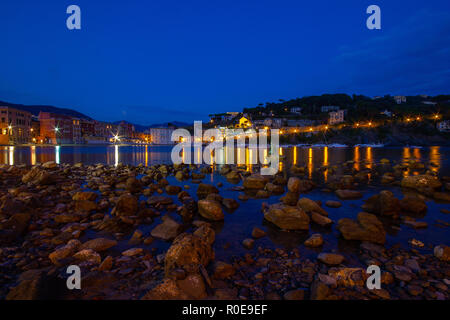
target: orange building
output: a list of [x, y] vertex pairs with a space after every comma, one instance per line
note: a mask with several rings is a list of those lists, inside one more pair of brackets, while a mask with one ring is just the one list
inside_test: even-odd
[[44, 143], [57, 144], [65, 144], [80, 143], [82, 142], [81, 131], [81, 127], [80, 120], [71, 117], [66, 115], [59, 114], [47, 112], [39, 112], [40, 130], [40, 139], [38, 139]]
[[4, 106], [0, 106], [0, 144], [6, 145], [21, 144], [29, 143], [31, 139], [31, 120], [32, 114], [29, 112], [9, 107]]

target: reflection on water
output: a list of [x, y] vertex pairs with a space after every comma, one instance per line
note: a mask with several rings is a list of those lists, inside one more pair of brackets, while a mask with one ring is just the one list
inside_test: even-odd
[[[289, 169], [291, 165], [304, 166], [310, 179], [319, 168], [324, 180], [328, 179], [328, 167], [336, 165], [339, 170], [339, 164], [349, 160], [353, 160], [353, 166], [357, 171], [367, 168], [371, 169], [376, 162], [384, 158], [404, 164], [408, 164], [412, 161], [420, 161], [428, 163], [431, 170], [437, 173], [449, 174], [440, 171], [449, 169], [447, 164], [449, 160], [450, 148], [436, 146], [422, 149], [415, 147], [391, 148], [377, 148], [357, 146], [352, 148], [304, 147], [294, 146], [296, 147], [279, 147], [280, 161], [279, 170], [283, 171]], [[163, 163], [171, 163], [172, 146], [125, 146], [114, 145], [110, 146], [60, 146], [0, 147], [0, 164], [33, 164], [51, 161], [58, 163], [73, 163], [82, 162], [86, 164], [103, 163], [116, 166], [120, 163], [137, 165], [142, 164], [146, 166]], [[253, 171], [261, 158], [267, 165], [268, 150], [251, 147], [239, 147], [234, 150], [230, 147], [225, 147], [214, 152], [198, 148], [192, 150], [187, 148], [180, 151], [183, 161], [188, 162], [190, 156], [193, 163], [201, 163], [204, 152], [211, 164], [220, 164], [228, 162], [233, 158], [241, 165], [245, 165], [248, 171]], [[414, 172], [404, 171], [405, 176]]]

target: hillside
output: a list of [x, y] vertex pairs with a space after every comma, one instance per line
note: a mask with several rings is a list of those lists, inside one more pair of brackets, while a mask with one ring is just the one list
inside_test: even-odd
[[78, 118], [87, 119], [91, 120], [92, 119], [88, 116], [72, 109], [55, 107], [56, 106], [42, 105], [29, 105], [17, 104], [1, 101], [0, 102], [0, 106], [6, 106], [29, 112], [38, 117], [39, 112], [41, 111], [45, 112], [49, 112], [66, 115]]

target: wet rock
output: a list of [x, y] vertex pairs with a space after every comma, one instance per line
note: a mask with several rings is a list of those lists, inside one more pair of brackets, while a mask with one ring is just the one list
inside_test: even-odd
[[29, 213], [14, 213], [6, 222], [0, 223], [0, 240], [3, 240], [5, 242], [13, 241], [25, 234], [30, 222], [31, 216]]
[[111, 213], [112, 215], [121, 216], [131, 216], [136, 214], [138, 210], [138, 202], [137, 198], [130, 194], [124, 194], [119, 197], [119, 198], [116, 205], [113, 209]]
[[177, 285], [176, 280], [167, 278], [162, 281], [163, 282], [155, 287], [142, 297], [143, 300], [186, 300], [190, 297], [180, 289]]
[[361, 287], [365, 285], [368, 276], [365, 270], [361, 268], [331, 268], [328, 272], [329, 275], [335, 279], [338, 286], [343, 286], [348, 287], [359, 286]]
[[296, 206], [297, 203], [299, 198], [299, 194], [288, 191], [285, 195], [279, 199], [286, 205], [292, 206]]
[[404, 198], [400, 200], [400, 206], [403, 212], [410, 212], [415, 214], [419, 214], [425, 212], [426, 212], [427, 208], [425, 201], [418, 197], [409, 196], [405, 196]]
[[319, 225], [324, 227], [329, 226], [334, 223], [333, 222], [333, 221], [327, 217], [322, 215], [315, 212], [312, 212], [311, 215], [311, 220], [315, 223]]
[[253, 174], [253, 175], [246, 177], [243, 183], [243, 187], [246, 189], [254, 189], [259, 190], [264, 189], [265, 186], [268, 182], [268, 178], [264, 176], [257, 174]]
[[255, 198], [259, 199], [263, 199], [268, 198], [270, 197], [270, 193], [268, 191], [264, 190], [258, 190], [255, 196]]
[[241, 177], [240, 173], [237, 171], [232, 171], [227, 174], [226, 175], [227, 180], [231, 181], [232, 182], [236, 182], [240, 181]]
[[320, 253], [317, 258], [320, 261], [328, 265], [337, 265], [341, 264], [344, 260], [344, 256], [343, 256], [339, 254], [327, 253]]
[[441, 245], [434, 247], [434, 252], [433, 250], [434, 256], [443, 261], [447, 261], [446, 262], [450, 261], [450, 247], [445, 245]]
[[298, 200], [297, 206], [307, 213], [311, 213], [315, 212], [323, 216], [328, 216], [328, 213], [320, 206], [314, 201], [308, 198], [304, 197]]
[[156, 196], [152, 196], [147, 199], [147, 204], [152, 205], [150, 206], [165, 205], [169, 205], [173, 203], [173, 199], [169, 197], [164, 196], [160, 196], [154, 195]]
[[197, 274], [189, 274], [186, 278], [181, 280], [177, 280], [177, 285], [183, 293], [187, 295], [191, 299], [200, 300], [198, 299], [203, 299], [207, 297], [206, 288], [204, 281], [201, 275]]
[[87, 200], [79, 200], [75, 202], [75, 211], [80, 212], [90, 212], [94, 211], [98, 209], [98, 206], [96, 202]]
[[85, 249], [89, 249], [93, 250], [97, 252], [102, 252], [107, 250], [117, 245], [117, 241], [105, 238], [97, 238], [87, 241], [81, 245], [80, 249], [84, 250]]
[[167, 193], [167, 194], [172, 195], [178, 194], [182, 189], [180, 186], [168, 185], [168, 187], [167, 185], [165, 189]]
[[93, 192], [77, 192], [72, 198], [72, 200], [77, 201], [94, 201], [97, 199], [98, 195], [97, 193]]
[[235, 200], [231, 198], [224, 198], [222, 201], [223, 206], [227, 208], [229, 210], [234, 210], [238, 208], [239, 207], [239, 203]]
[[38, 300], [57, 299], [59, 295], [63, 292], [65, 283], [59, 281], [54, 273], [49, 274], [48, 269], [35, 269], [26, 271], [19, 276], [19, 284], [11, 289], [7, 295], [5, 300]]
[[417, 190], [417, 191], [427, 193], [433, 190], [440, 188], [442, 184], [437, 177], [429, 175], [416, 175], [414, 176], [408, 176], [403, 178], [401, 182], [401, 186], [405, 188], [409, 188]]
[[205, 218], [211, 220], [215, 221], [219, 221], [224, 219], [224, 216], [220, 203], [217, 202], [212, 200], [199, 200], [198, 203], [198, 207], [200, 215]]
[[354, 240], [367, 241], [381, 244], [385, 244], [386, 233], [381, 222], [377, 218], [375, 215], [368, 213], [364, 212], [360, 212], [357, 217], [357, 221], [347, 218], [343, 218], [339, 220], [337, 228], [341, 233], [345, 240]]
[[342, 206], [341, 202], [337, 201], [329, 200], [325, 202], [325, 205], [331, 208], [338, 208]]
[[301, 289], [297, 289], [295, 290], [291, 290], [286, 292], [283, 296], [284, 300], [304, 300], [305, 292], [305, 290]]
[[143, 253], [143, 249], [141, 248], [132, 248], [122, 252], [122, 255], [127, 257], [131, 257], [142, 254]]
[[311, 293], [310, 295], [311, 300], [326, 300], [329, 295], [331, 291], [329, 287], [325, 284], [319, 280], [315, 280], [312, 284], [310, 289]]
[[87, 261], [92, 263], [99, 264], [101, 263], [101, 257], [98, 253], [91, 249], [84, 249], [74, 254], [73, 257], [74, 258], [81, 261]]
[[300, 179], [296, 177], [290, 177], [287, 184], [287, 187], [290, 192], [296, 193], [300, 193]]
[[323, 238], [321, 234], [317, 233], [316, 234], [312, 234], [304, 243], [305, 246], [310, 247], [319, 247], [323, 245]]
[[258, 239], [263, 237], [266, 236], [266, 232], [263, 230], [257, 227], [254, 227], [251, 234], [253, 238]]
[[171, 240], [173, 239], [180, 234], [182, 230], [182, 226], [177, 222], [168, 216], [166, 215], [162, 218], [163, 222], [162, 223], [158, 225], [151, 231], [151, 235], [156, 238], [159, 238], [165, 240]]
[[60, 261], [64, 259], [72, 256], [77, 250], [80, 246], [81, 244], [79, 240], [70, 240], [67, 244], [57, 249], [51, 253], [49, 254], [49, 258], [52, 262], [54, 264], [59, 264]]
[[210, 245], [211, 245], [214, 243], [215, 239], [215, 232], [211, 227], [209, 223], [205, 223], [200, 226], [199, 226], [197, 230], [195, 230], [193, 234], [196, 236], [200, 237], [202, 239], [207, 243]]
[[56, 175], [48, 172], [38, 167], [34, 167], [27, 173], [22, 177], [22, 182], [25, 183], [29, 183], [37, 185], [48, 185], [53, 184], [56, 180]]
[[446, 202], [450, 202], [450, 193], [448, 192], [434, 192], [433, 194], [433, 198], [440, 201]]
[[288, 206], [280, 203], [277, 203], [269, 206], [269, 207], [264, 214], [264, 218], [269, 221], [273, 223], [277, 226], [282, 229], [291, 230], [309, 230], [309, 225], [310, 219], [306, 213], [300, 208], [292, 206]]
[[208, 184], [200, 183], [197, 190], [197, 194], [199, 198], [205, 198], [208, 194], [212, 194], [213, 193], [218, 194], [219, 192], [219, 191], [215, 186]]
[[341, 199], [346, 200], [355, 199], [359, 199], [363, 197], [363, 195], [361, 192], [352, 190], [351, 190], [340, 189], [335, 191], [336, 195]]
[[247, 238], [249, 239], [245, 239], [242, 241], [242, 245], [247, 249], [252, 249], [254, 245], [254, 239]]
[[265, 187], [265, 189], [271, 193], [276, 194], [280, 194], [284, 193], [284, 187], [281, 185], [279, 185], [271, 183], [267, 183]]
[[133, 234], [132, 236], [128, 242], [128, 244], [133, 245], [137, 245], [141, 243], [142, 241], [143, 236], [143, 232], [140, 230], [136, 230]]
[[232, 265], [221, 261], [217, 261], [214, 266], [214, 278], [219, 279], [225, 279], [230, 277], [234, 275], [235, 273], [235, 269]]
[[113, 265], [113, 260], [112, 256], [107, 256], [101, 263], [98, 268], [99, 271], [106, 271], [111, 270], [111, 269]]
[[400, 211], [400, 203], [398, 199], [394, 197], [393, 192], [386, 190], [382, 190], [378, 195], [374, 195], [367, 199], [363, 205], [362, 209], [367, 212], [374, 213], [379, 215], [390, 216], [398, 216]]
[[171, 271], [177, 268], [181, 268], [187, 271], [194, 269], [195, 271], [201, 265], [205, 268], [210, 261], [214, 259], [214, 253], [209, 243], [200, 237], [190, 234], [185, 233], [178, 236], [174, 241], [168, 250], [165, 256], [165, 272], [167, 276]]

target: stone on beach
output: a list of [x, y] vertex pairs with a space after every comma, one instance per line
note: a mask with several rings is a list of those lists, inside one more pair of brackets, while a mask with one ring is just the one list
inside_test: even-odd
[[205, 218], [211, 220], [215, 221], [219, 221], [224, 219], [224, 216], [223, 211], [220, 204], [216, 201], [212, 200], [199, 200], [198, 203], [198, 207], [200, 215]]
[[291, 230], [309, 230], [309, 225], [310, 219], [308, 215], [300, 208], [292, 206], [288, 206], [281, 203], [277, 203], [269, 206], [269, 207], [264, 214], [264, 218], [277, 226], [282, 229]]
[[335, 191], [336, 194], [339, 198], [344, 200], [359, 199], [363, 197], [363, 195], [361, 192], [352, 190], [340, 189]]
[[364, 212], [360, 212], [357, 217], [357, 221], [353, 220], [349, 218], [343, 218], [338, 221], [337, 229], [341, 232], [342, 236], [347, 240], [352, 240], [367, 241], [382, 244], [384, 244], [386, 239], [386, 233], [383, 227], [383, 224], [379, 221], [375, 215], [368, 213]]

